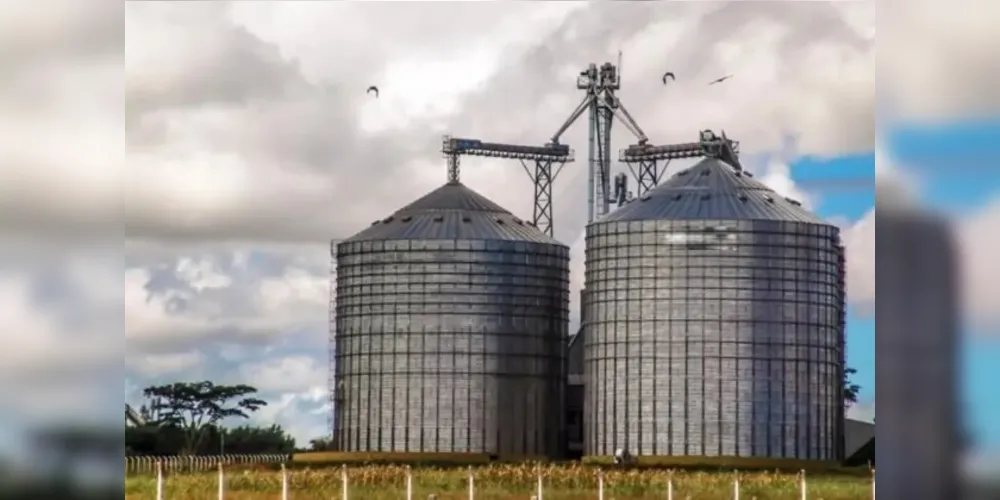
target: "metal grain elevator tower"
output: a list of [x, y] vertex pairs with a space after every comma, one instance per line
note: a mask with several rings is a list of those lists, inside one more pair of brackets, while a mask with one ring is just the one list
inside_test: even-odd
[[588, 224], [608, 214], [610, 210], [611, 203], [616, 197], [612, 187], [611, 174], [611, 130], [613, 118], [617, 117], [638, 140], [640, 144], [646, 144], [649, 140], [615, 93], [621, 87], [620, 62], [618, 66], [608, 62], [599, 67], [592, 63], [577, 77], [577, 88], [585, 91], [584, 99], [554, 135], [550, 142], [557, 144], [562, 134], [586, 111], [588, 115]]

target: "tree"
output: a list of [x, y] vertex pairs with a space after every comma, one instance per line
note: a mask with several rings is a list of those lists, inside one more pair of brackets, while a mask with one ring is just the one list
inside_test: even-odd
[[176, 383], [146, 388], [143, 393], [148, 401], [147, 414], [156, 417], [149, 422], [161, 427], [175, 427], [182, 430], [184, 444], [180, 454], [190, 454], [197, 451], [208, 429], [216, 427], [220, 421], [229, 418], [249, 419], [250, 414], [267, 405], [266, 402], [253, 396], [258, 392], [256, 388], [246, 385], [224, 386], [207, 381], [192, 383]]
[[224, 439], [226, 453], [241, 454], [292, 453], [295, 449], [295, 440], [278, 425], [272, 425], [268, 427], [256, 427], [242, 426], [230, 429], [221, 429], [221, 440], [217, 429], [208, 447], [208, 453], [217, 453]]
[[851, 376], [856, 374], [857, 370], [849, 367], [845, 369], [844, 376], [844, 393], [845, 403], [848, 407], [858, 402], [858, 400], [861, 387], [850, 380]]
[[151, 423], [156, 423], [161, 421], [162, 417], [146, 404], [140, 406], [138, 411], [143, 420], [148, 424]]
[[310, 451], [333, 451], [334, 449], [332, 438], [328, 437], [323, 437], [310, 440]]
[[[199, 455], [237, 454], [283, 454], [295, 452], [296, 446], [295, 439], [276, 424], [266, 427], [258, 427], [242, 426], [234, 428], [215, 426], [206, 427], [199, 445], [189, 452]], [[174, 426], [161, 427], [145, 426], [125, 428], [125, 441], [128, 454], [144, 456], [175, 456], [182, 453], [185, 443], [184, 430]]]

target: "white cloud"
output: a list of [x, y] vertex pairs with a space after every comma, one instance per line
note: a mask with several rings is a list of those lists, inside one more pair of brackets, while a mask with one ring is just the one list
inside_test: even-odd
[[880, 201], [880, 206], [887, 208], [891, 206], [908, 206], [918, 203], [921, 192], [925, 187], [921, 177], [911, 170], [907, 169], [905, 165], [900, 165], [894, 159], [891, 152], [882, 140], [876, 144], [875, 153], [875, 174], [876, 196]]
[[328, 276], [318, 276], [302, 269], [288, 269], [281, 277], [265, 279], [261, 282], [258, 295], [259, 307], [262, 314], [269, 315], [281, 314], [295, 316], [302, 314], [314, 314], [318, 311], [325, 311], [329, 308], [330, 288]]
[[[159, 266], [157, 273], [171, 279], [161, 278], [145, 267], [133, 267], [126, 271], [125, 290], [126, 358], [133, 363], [149, 362], [156, 367], [159, 362], [153, 355], [179, 355], [199, 346], [230, 342], [273, 343], [299, 332], [311, 332], [314, 337], [322, 337], [316, 331], [325, 327], [329, 298], [327, 277], [294, 267], [285, 267], [278, 276], [256, 277], [233, 267], [224, 275], [219, 268], [213, 268], [211, 278], [217, 283], [226, 283], [225, 287], [204, 287], [204, 273], [190, 273], [191, 269], [204, 269], [212, 266], [212, 259], [200, 260], [182, 256], [174, 263]], [[151, 289], [159, 279], [165, 279], [167, 284], [160, 290]], [[282, 266], [295, 266], [283, 261]], [[241, 286], [232, 286], [237, 280]]]
[[271, 358], [256, 362], [246, 363], [240, 367], [241, 379], [264, 392], [289, 393], [311, 393], [320, 392], [324, 394], [326, 390], [327, 368], [325, 359], [321, 361], [309, 356], [296, 355], [278, 358]]
[[[581, 97], [572, 76], [589, 61], [613, 57], [620, 47], [627, 56], [624, 99], [655, 141], [689, 141], [701, 126], [725, 127], [750, 150], [765, 151], [794, 135], [803, 153], [823, 154], [866, 149], [871, 137], [874, 68], [873, 47], [837, 9], [825, 5], [751, 9], [737, 3], [722, 6], [629, 4], [627, 9], [582, 3], [492, 11], [487, 5], [396, 6], [393, 14], [378, 17], [381, 7], [358, 4], [235, 4], [229, 9], [214, 7], [195, 17], [194, 7], [126, 6], [135, 47], [128, 59], [129, 163], [136, 166], [125, 201], [128, 238], [313, 242], [350, 234], [395, 208], [382, 200], [411, 200], [443, 179], [437, 136], [444, 132], [518, 142], [543, 143]], [[523, 212], [529, 205], [530, 189], [516, 165], [469, 161], [464, 177], [504, 205]], [[575, 235], [581, 228], [582, 176], [573, 177], [575, 188], [557, 204], [562, 231]], [[444, 17], [468, 19], [461, 28], [414, 32], [409, 24], [419, 19], [434, 22]], [[681, 76], [675, 90], [658, 84], [665, 64]], [[708, 87], [704, 83], [725, 71], [738, 74], [731, 85]], [[378, 37], [366, 37], [354, 28], [376, 21]], [[582, 35], [610, 19], [617, 22], [595, 38]], [[582, 124], [569, 132], [567, 140], [582, 145]], [[383, 89], [377, 101], [363, 91], [373, 82]], [[358, 24], [347, 30], [322, 29], [348, 21]], [[665, 24], [674, 26], [676, 35], [659, 36]], [[405, 176], [417, 182], [372, 182]], [[674, 116], [705, 116], [699, 124]], [[808, 27], [820, 22], [828, 28], [816, 34]], [[330, 51], [347, 43], [354, 51]], [[669, 109], [669, 114], [649, 113], [649, 109]], [[502, 189], [509, 182], [525, 189]]]
[[46, 233], [60, 236], [94, 234], [107, 237], [120, 222], [122, 183], [124, 168], [121, 140], [121, 31], [125, 22], [119, 6], [108, 0], [99, 0], [82, 9], [76, 2], [58, 1], [44, 7], [20, 3], [0, 6], [0, 69], [6, 77], [0, 84], [0, 112], [7, 118], [0, 123], [0, 133], [6, 139], [0, 149], [0, 232], [31, 234]]
[[775, 191], [781, 196], [797, 200], [803, 203], [804, 207], [811, 210], [815, 208], [815, 195], [808, 194], [799, 188], [791, 176], [791, 167], [788, 162], [776, 159], [772, 159], [768, 163], [763, 175], [759, 177], [759, 180]]
[[64, 320], [60, 318], [46, 319], [44, 309], [40, 310], [24, 303], [22, 298], [29, 293], [9, 285], [0, 290], [0, 295], [5, 301], [5, 318], [0, 328], [4, 333], [9, 348], [0, 353], [0, 361], [3, 365], [2, 372], [7, 379], [0, 387], [4, 391], [18, 391], [22, 388], [12, 381], [33, 377], [40, 383], [53, 383], [70, 382], [77, 376], [85, 376], [113, 357], [106, 342], [95, 343], [94, 332], [78, 337], [67, 335]]
[[328, 436], [331, 430], [328, 424], [329, 407], [325, 402], [325, 394], [317, 394], [313, 392], [285, 393], [272, 399], [269, 404], [253, 415], [250, 420], [255, 424], [267, 426], [277, 424], [296, 439], [296, 443], [300, 446], [307, 446], [311, 439]]
[[842, 239], [848, 264], [846, 271], [847, 294], [850, 303], [861, 307], [863, 311], [869, 312], [873, 311], [875, 299], [875, 208], [865, 214], [861, 219], [842, 232]]
[[110, 418], [109, 399], [108, 389], [121, 375], [121, 301], [114, 293], [115, 284], [121, 282], [120, 266], [109, 249], [52, 248], [41, 244], [26, 248], [5, 240], [0, 256], [0, 337], [4, 340], [0, 358], [0, 418], [7, 421], [8, 431], [17, 433], [31, 426], [77, 421], [92, 422]]
[[849, 406], [847, 410], [847, 418], [860, 421], [869, 422], [875, 422], [875, 402], [861, 402]]
[[890, 0], [880, 4], [880, 16], [891, 16], [880, 24], [883, 28], [878, 48], [880, 88], [896, 120], [931, 121], [995, 116], [1000, 110], [1000, 96], [993, 90], [995, 82], [1000, 81], [1000, 60], [993, 49], [1000, 44], [1000, 33], [995, 29], [1000, 21], [1000, 4], [987, 0], [970, 0], [962, 3], [962, 8], [930, 0]]
[[960, 281], [962, 285], [962, 296], [972, 324], [979, 330], [1000, 335], [1000, 294], [996, 293], [997, 283], [1000, 283], [1000, 265], [996, 257], [1000, 248], [1000, 197], [996, 197], [988, 204], [966, 218], [957, 222], [956, 233], [959, 255]]
[[194, 350], [189, 352], [150, 355], [139, 357], [134, 356], [130, 359], [126, 359], [126, 367], [133, 369], [138, 375], [144, 378], [155, 378], [167, 375], [175, 376], [200, 367], [205, 360], [205, 356], [200, 351]]
[[[385, 211], [384, 199], [410, 199], [431, 182], [409, 184], [360, 182], [360, 170], [382, 179], [411, 170], [414, 178], [435, 179], [442, 175], [422, 175], [417, 168], [437, 170], [435, 130], [541, 143], [579, 97], [568, 78], [588, 60], [612, 59], [619, 48], [626, 54], [626, 87], [621, 93], [655, 141], [687, 140], [702, 125], [726, 128], [750, 150], [772, 150], [789, 134], [796, 136], [802, 153], [828, 154], [869, 148], [874, 120], [874, 4], [804, 4], [774, 6], [741, 2], [726, 4], [630, 4], [627, 8], [588, 4], [497, 9], [486, 4], [450, 4], [427, 8], [340, 4], [127, 5], [123, 26], [128, 45], [126, 72], [129, 171], [125, 201], [129, 237], [315, 241], [349, 233]], [[114, 182], [100, 181], [101, 188], [66, 190], [91, 199], [62, 198], [59, 210], [34, 206], [54, 197], [25, 195], [16, 212], [47, 215], [48, 219], [90, 217], [118, 211], [122, 203]], [[106, 167], [81, 169], [40, 177], [66, 179], [67, 185], [117, 178], [123, 161], [77, 149], [111, 141], [116, 135], [104, 140], [86, 140], [71, 148], [47, 148], [78, 158], [101, 158]], [[958, 32], [966, 14], [986, 18], [993, 12], [953, 13], [953, 21], [933, 23], [934, 29], [953, 30], [955, 47], [977, 47], [992, 31]], [[932, 4], [921, 2], [894, 22], [890, 35], [908, 33], [926, 19]], [[79, 13], [66, 37], [104, 30], [112, 17]], [[371, 112], [392, 123], [392, 135], [357, 129]], [[566, 226], [580, 225], [577, 192], [560, 205]], [[940, 57], [973, 69], [992, 59], [971, 49], [964, 58]], [[526, 191], [513, 194], [485, 189], [515, 207], [526, 206]], [[663, 89], [656, 77], [667, 68], [682, 76], [676, 84]], [[384, 84], [384, 98], [375, 102], [361, 90], [371, 83]], [[737, 75], [725, 85], [706, 87], [704, 81], [725, 72]], [[413, 30], [414, 24], [460, 19], [433, 30]], [[927, 79], [886, 77], [890, 84], [902, 88]], [[488, 174], [519, 175], [516, 168], [487, 168]], [[476, 71], [455, 72], [450, 69], [474, 59]], [[11, 192], [27, 181], [11, 178]], [[613, 26], [588, 36], [599, 23]], [[965, 86], [974, 79], [948, 78]], [[582, 135], [575, 129], [570, 137], [579, 144]], [[47, 164], [73, 164], [50, 159]], [[349, 44], [354, 51], [335, 50]]]
[[179, 260], [176, 270], [179, 278], [186, 280], [195, 291], [200, 291], [206, 289], [221, 288], [225, 288], [231, 285], [232, 281], [231, 277], [221, 272], [215, 263], [207, 259], [199, 261], [187, 257]]

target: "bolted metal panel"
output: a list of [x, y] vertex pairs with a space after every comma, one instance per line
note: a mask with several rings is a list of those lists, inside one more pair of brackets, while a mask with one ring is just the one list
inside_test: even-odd
[[[587, 455], [611, 455], [621, 449], [637, 456], [675, 456], [781, 458], [800, 460], [842, 460], [844, 327], [843, 252], [837, 227], [798, 220], [728, 219], [699, 220], [689, 216], [674, 220], [616, 218], [616, 214], [587, 228], [586, 295], [584, 303], [585, 381], [585, 447]], [[677, 191], [658, 188], [648, 206], [668, 206]], [[741, 197], [724, 189], [713, 192], [718, 197]], [[712, 174], [733, 175], [731, 170], [716, 170]]]
[[413, 219], [443, 212], [459, 221], [482, 216], [481, 233], [506, 235], [497, 239], [382, 239], [383, 233], [349, 239], [337, 246], [336, 309], [336, 437], [340, 450], [352, 452], [485, 453], [502, 456], [558, 456], [562, 445], [565, 342], [568, 334], [568, 247], [554, 243], [533, 227], [525, 240], [503, 229], [488, 229], [486, 220], [514, 216], [485, 205], [442, 208], [440, 203], [427, 203], [406, 213]]

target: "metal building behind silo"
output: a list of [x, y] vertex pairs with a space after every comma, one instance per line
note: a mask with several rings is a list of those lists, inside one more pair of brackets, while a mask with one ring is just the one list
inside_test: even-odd
[[781, 197], [746, 173], [715, 158], [707, 158], [587, 228], [585, 323], [585, 453], [590, 456], [609, 456], [621, 449], [636, 457], [664, 457], [678, 461], [707, 459], [725, 464], [779, 464], [804, 461], [841, 461], [844, 409], [844, 253], [838, 229], [806, 211], [799, 202]]
[[448, 183], [336, 246], [335, 393], [335, 442], [342, 452], [484, 454], [506, 457], [554, 457], [561, 451], [564, 344], [568, 327], [568, 248], [460, 183]]

